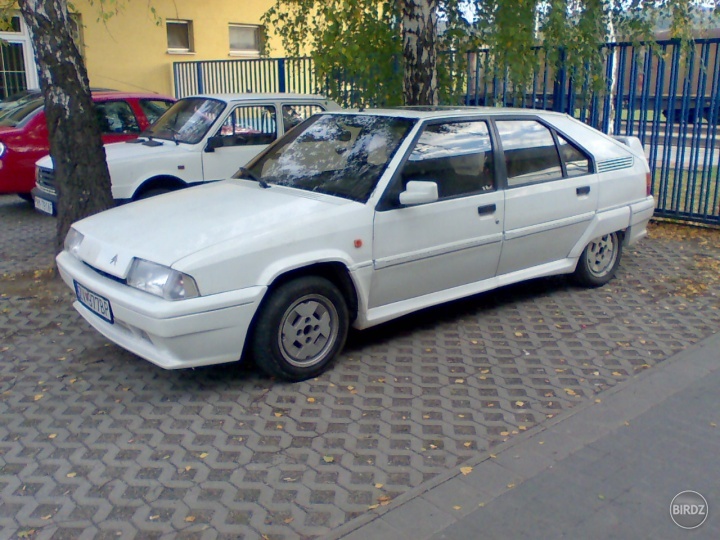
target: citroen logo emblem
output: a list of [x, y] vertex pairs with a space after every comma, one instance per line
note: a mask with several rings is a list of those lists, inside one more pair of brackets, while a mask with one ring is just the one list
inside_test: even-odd
[[113, 256], [110, 261], [110, 264], [115, 265], [116, 265], [118, 259], [118, 255], [117, 254]]

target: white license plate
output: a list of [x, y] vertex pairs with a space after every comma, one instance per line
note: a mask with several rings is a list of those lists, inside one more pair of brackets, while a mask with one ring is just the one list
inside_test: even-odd
[[78, 299], [83, 305], [109, 323], [113, 325], [114, 319], [111, 306], [109, 300], [91, 291], [74, 280], [75, 291]]
[[36, 209], [42, 212], [50, 215], [54, 215], [54, 210], [52, 202], [41, 198], [36, 196], [34, 199], [34, 205]]

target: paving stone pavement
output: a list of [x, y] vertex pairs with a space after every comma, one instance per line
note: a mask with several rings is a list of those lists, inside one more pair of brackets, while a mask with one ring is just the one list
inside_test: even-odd
[[42, 272], [52, 261], [54, 222], [13, 199], [0, 196], [0, 357], [0, 538], [317, 538], [409, 497], [463, 465], [577, 405], [582, 404], [715, 332], [720, 325], [720, 232], [655, 224], [649, 238], [625, 253], [617, 279], [601, 289], [579, 289], [562, 277], [537, 280], [425, 311], [368, 331], [352, 333], [347, 349], [333, 368], [319, 378], [293, 385], [270, 380], [244, 364], [166, 372], [109, 343], [72, 310], [70, 290]]

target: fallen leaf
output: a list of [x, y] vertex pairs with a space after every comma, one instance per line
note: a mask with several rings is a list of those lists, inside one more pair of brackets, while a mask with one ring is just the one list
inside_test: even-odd
[[57, 434], [53, 433], [47, 436], [49, 437], [47, 438], [51, 439], [55, 439], [57, 436]]
[[155, 520], [159, 519], [160, 516], [158, 515], [152, 515], [154, 516], [149, 516], [149, 520]]
[[515, 486], [515, 484], [513, 483], [509, 483], [508, 485], [507, 483], [507, 488], [510, 489], [514, 488]]
[[332, 456], [323, 456], [323, 460], [327, 463], [330, 463], [334, 462], [334, 457]]
[[711, 422], [710, 425], [712, 427], [717, 427], [717, 424], [715, 422]]
[[525, 405], [526, 404], [522, 401], [516, 401], [515, 404], [516, 406], [521, 407]]
[[368, 506], [368, 509], [375, 509], [379, 507], [379, 504], [375, 504]]
[[452, 507], [454, 508], [452, 509], [457, 510], [461, 510], [462, 508], [462, 506], [456, 505]]
[[292, 517], [288, 517], [290, 518], [286, 518], [284, 521], [285, 524], [289, 524], [295, 519]]
[[308, 403], [313, 403], [315, 402], [315, 398], [311, 397], [308, 397], [307, 400]]
[[464, 446], [469, 448], [472, 444], [471, 442], [466, 442], [463, 444]]
[[493, 459], [497, 458], [497, 455], [495, 454], [489, 454], [489, 457]]
[[507, 431], [504, 431], [500, 432], [501, 437], [502, 436], [506, 436], [509, 435], [509, 432]]
[[605, 496], [602, 494], [598, 494], [598, 499], [603, 500], [605, 500]]
[[185, 522], [187, 522], [191, 523], [195, 521], [197, 519], [193, 516], [188, 516], [185, 518]]
[[380, 489], [384, 486], [383, 485], [382, 483], [376, 483], [375, 486], [375, 488]]
[[461, 467], [460, 470], [463, 475], [467, 475], [471, 473], [473, 471], [473, 467], [469, 467], [465, 466], [467, 467]]
[[465, 382], [464, 379], [457, 379], [456, 378], [455, 383], [459, 384], [463, 384]]
[[44, 394], [38, 394], [34, 396], [34, 401], [37, 401], [43, 398], [44, 396]]
[[72, 478], [76, 477], [77, 473], [73, 472], [66, 474], [67, 479], [68, 478]]
[[51, 519], [52, 515], [51, 514], [47, 514], [49, 515], [43, 516], [40, 518], [43, 520], [47, 520]]
[[274, 415], [276, 417], [282, 417], [283, 415], [283, 413], [281, 412], [275, 412]]
[[202, 459], [206, 458], [209, 454], [206, 452], [204, 452], [199, 455], [200, 459]]

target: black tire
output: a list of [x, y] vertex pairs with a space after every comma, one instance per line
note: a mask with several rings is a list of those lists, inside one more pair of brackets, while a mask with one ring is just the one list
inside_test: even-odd
[[159, 188], [153, 188], [144, 190], [139, 193], [135, 198], [135, 200], [141, 200], [149, 198], [170, 192], [176, 190], [172, 188], [161, 187]]
[[619, 265], [622, 253], [622, 238], [618, 233], [614, 232], [594, 239], [586, 246], [581, 255], [573, 276], [578, 284], [588, 287], [596, 287], [604, 285], [613, 278]]
[[301, 381], [318, 375], [336, 358], [344, 346], [349, 326], [349, 316], [346, 301], [338, 289], [328, 280], [315, 276], [305, 276], [286, 282], [269, 292], [269, 296], [262, 304], [251, 335], [251, 352], [257, 366], [268, 375], [291, 381]]
[[31, 194], [29, 193], [18, 193], [18, 196], [25, 201], [29, 203], [33, 203], [33, 198]]

